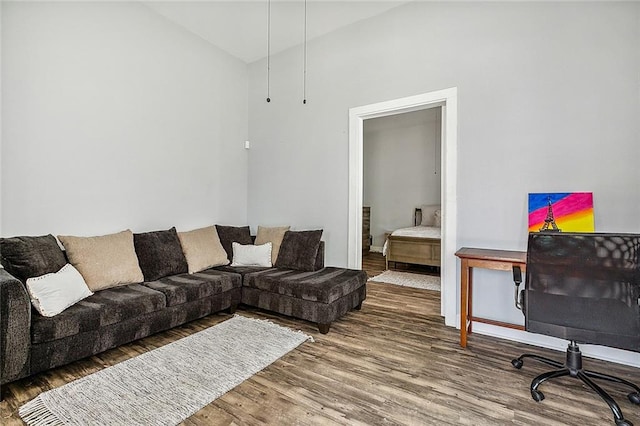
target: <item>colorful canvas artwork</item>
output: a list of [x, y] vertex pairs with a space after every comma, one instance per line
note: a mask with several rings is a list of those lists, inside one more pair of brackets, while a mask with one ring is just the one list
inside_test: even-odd
[[594, 232], [593, 195], [591, 192], [574, 192], [572, 193], [530, 193], [529, 198], [528, 215], [529, 232], [538, 232], [542, 231], [551, 232]]

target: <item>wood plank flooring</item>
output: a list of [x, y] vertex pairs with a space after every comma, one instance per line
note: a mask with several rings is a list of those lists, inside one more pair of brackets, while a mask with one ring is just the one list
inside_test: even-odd
[[[613, 417], [607, 406], [594, 394], [576, 380], [566, 378], [541, 386], [547, 398], [539, 404], [532, 400], [528, 388], [532, 378], [548, 368], [533, 362], [527, 362], [522, 370], [513, 369], [509, 361], [524, 352], [533, 352], [561, 360], [562, 353], [480, 335], [471, 335], [467, 349], [460, 348], [458, 330], [444, 326], [440, 313], [439, 292], [369, 282], [368, 294], [361, 311], [353, 311], [332, 325], [329, 335], [320, 335], [313, 324], [249, 308], [240, 309], [238, 313], [250, 317], [267, 318], [278, 324], [301, 330], [315, 337], [315, 343], [307, 342], [184, 421], [184, 425], [458, 425], [613, 425]], [[43, 392], [226, 320], [230, 315], [217, 314], [72, 364], [3, 386], [0, 407], [0, 423], [4, 425], [22, 425], [17, 413], [18, 407]], [[640, 369], [585, 358], [585, 368], [617, 375], [637, 383], [640, 379]], [[640, 426], [640, 407], [632, 404], [626, 398], [627, 389], [615, 384], [604, 386], [618, 402], [627, 419]]]

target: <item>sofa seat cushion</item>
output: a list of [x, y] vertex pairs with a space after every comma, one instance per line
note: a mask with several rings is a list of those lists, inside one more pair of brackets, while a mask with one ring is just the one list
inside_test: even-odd
[[235, 266], [227, 265], [225, 266], [219, 266], [214, 269], [217, 270], [226, 272], [240, 274], [243, 278], [247, 274], [255, 272], [266, 271], [264, 270], [272, 269], [272, 267], [250, 266]]
[[93, 331], [109, 325], [128, 320], [142, 315], [160, 310], [166, 307], [164, 294], [140, 284], [132, 284], [99, 291], [87, 298], [70, 307], [61, 313], [53, 317], [44, 317], [33, 311], [32, 316], [32, 343], [41, 343], [59, 339], [79, 333]]
[[303, 271], [275, 268], [257, 272], [246, 274], [243, 281], [245, 287], [319, 303], [332, 303], [340, 298], [353, 292], [366, 284], [367, 274], [363, 271], [332, 267], [326, 267], [316, 271]]
[[165, 295], [167, 306], [175, 306], [205, 298], [226, 292], [236, 288], [240, 288], [242, 283], [242, 277], [237, 274], [212, 269], [208, 269], [194, 274], [182, 274], [163, 278], [159, 280], [142, 284]]

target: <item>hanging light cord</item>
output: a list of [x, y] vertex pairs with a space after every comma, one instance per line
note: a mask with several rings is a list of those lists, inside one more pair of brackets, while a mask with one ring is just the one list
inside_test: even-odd
[[268, 43], [267, 66], [267, 96], [266, 101], [269, 102], [271, 101], [270, 96], [270, 58], [271, 26], [271, 0], [268, 0]]
[[303, 104], [306, 104], [307, 100], [306, 99], [306, 83], [307, 61], [307, 0], [304, 0], [304, 37], [303, 60]]

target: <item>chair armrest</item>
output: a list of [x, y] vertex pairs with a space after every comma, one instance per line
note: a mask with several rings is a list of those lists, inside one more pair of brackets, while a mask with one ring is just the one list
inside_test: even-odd
[[30, 336], [31, 320], [31, 302], [25, 287], [21, 282], [3, 269], [0, 269], [0, 384], [4, 384], [25, 376], [29, 374], [29, 359], [31, 340]]

